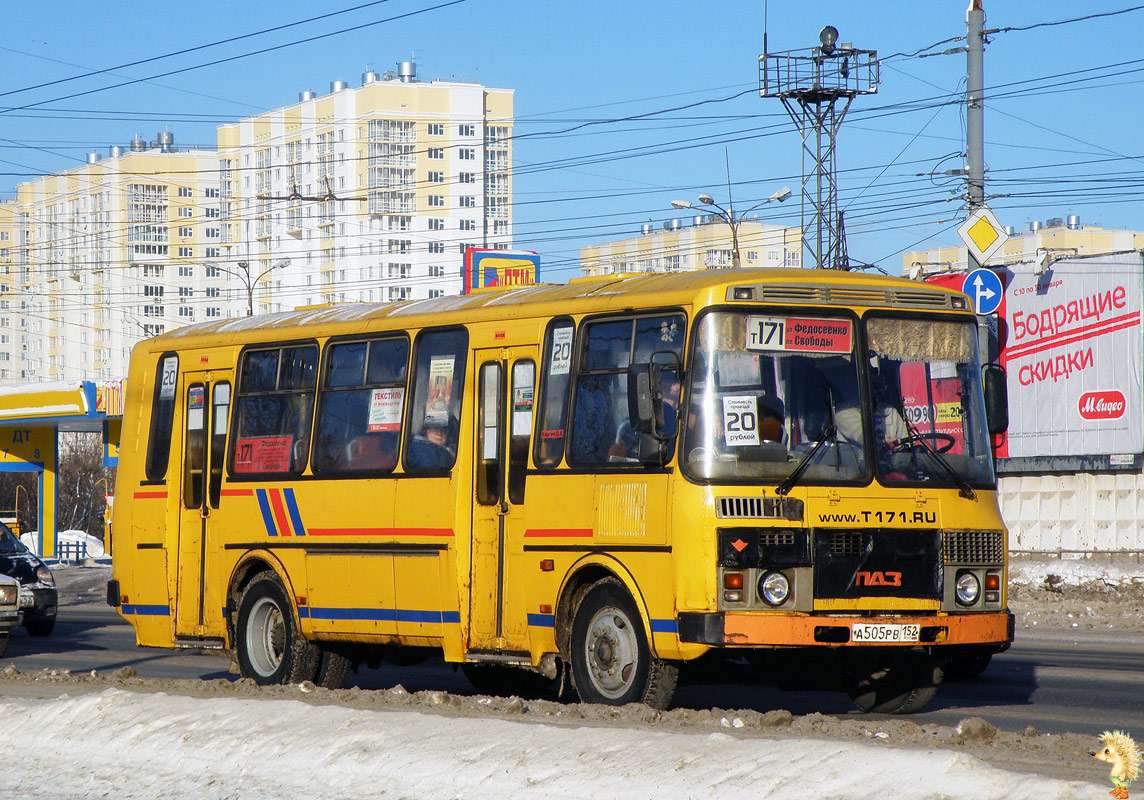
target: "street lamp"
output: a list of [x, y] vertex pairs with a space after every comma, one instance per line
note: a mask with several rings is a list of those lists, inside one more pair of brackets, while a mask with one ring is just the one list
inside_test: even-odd
[[252, 277], [250, 261], [241, 261], [235, 262], [242, 272], [238, 272], [222, 266], [215, 262], [202, 262], [204, 266], [212, 267], [217, 269], [241, 280], [246, 293], [247, 303], [247, 316], [253, 316], [253, 296], [256, 285], [273, 270], [287, 266], [291, 263], [290, 258], [282, 258], [272, 264], [260, 273]]
[[[717, 204], [711, 195], [706, 193], [698, 195], [698, 203], [702, 206], [707, 206], [717, 210], [720, 217], [730, 227], [732, 236], [732, 268], [739, 268], [741, 264], [738, 239], [738, 230], [747, 213], [771, 202], [783, 202], [790, 197], [792, 193], [790, 187], [782, 187], [766, 199], [737, 214], [733, 207], [733, 202], [729, 202], [726, 209]], [[676, 209], [694, 209], [697, 207], [689, 201], [681, 199], [671, 200], [671, 206]]]

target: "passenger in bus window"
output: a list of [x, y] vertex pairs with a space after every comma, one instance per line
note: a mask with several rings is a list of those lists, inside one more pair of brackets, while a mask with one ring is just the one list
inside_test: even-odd
[[455, 418], [450, 417], [448, 424], [441, 424], [435, 421], [426, 424], [421, 433], [414, 435], [409, 446], [408, 463], [411, 468], [428, 470], [451, 468], [455, 461], [458, 436], [457, 432], [458, 428]]

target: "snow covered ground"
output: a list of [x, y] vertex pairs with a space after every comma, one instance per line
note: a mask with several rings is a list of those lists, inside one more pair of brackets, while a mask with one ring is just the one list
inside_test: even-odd
[[3, 739], [0, 796], [7, 800], [58, 800], [62, 798], [136, 798], [257, 800], [319, 798], [406, 798], [410, 800], [573, 798], [727, 798], [735, 796], [778, 798], [943, 798], [1068, 799], [1104, 797], [1106, 786], [1001, 771], [963, 753], [796, 738], [766, 738], [736, 728], [734, 718], [725, 732], [700, 734], [463, 718], [406, 711], [366, 711], [287, 700], [205, 699], [107, 689], [103, 693], [48, 699], [0, 699], [0, 735]]

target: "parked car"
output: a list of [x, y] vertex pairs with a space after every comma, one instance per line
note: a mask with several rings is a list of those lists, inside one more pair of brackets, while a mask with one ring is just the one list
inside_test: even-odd
[[0, 658], [6, 652], [11, 628], [17, 624], [18, 616], [18, 602], [20, 586], [18, 581], [5, 575], [0, 575]]
[[54, 579], [50, 570], [42, 560], [25, 546], [6, 525], [0, 522], [0, 574], [14, 578], [19, 584], [18, 610], [19, 618], [16, 624], [24, 626], [30, 636], [48, 636], [54, 628], [57, 612], [58, 594]]

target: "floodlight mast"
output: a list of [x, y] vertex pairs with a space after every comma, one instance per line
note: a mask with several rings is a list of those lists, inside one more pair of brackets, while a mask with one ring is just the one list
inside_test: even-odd
[[[838, 43], [839, 30], [827, 24], [819, 33], [820, 47], [771, 54], [766, 52], [759, 56], [760, 97], [779, 97], [802, 136], [803, 156], [801, 218], [804, 258], [812, 257], [815, 267], [849, 269], [838, 205], [836, 151], [836, 136], [854, 96], [875, 93], [881, 76], [876, 51], [856, 49], [847, 43]], [[808, 157], [814, 165], [813, 171], [806, 170]], [[811, 212], [808, 226], [808, 205]], [[813, 228], [813, 241], [809, 228]]]

